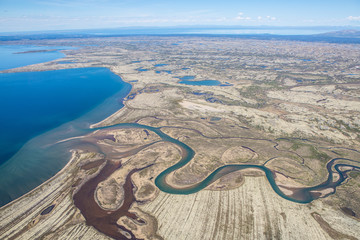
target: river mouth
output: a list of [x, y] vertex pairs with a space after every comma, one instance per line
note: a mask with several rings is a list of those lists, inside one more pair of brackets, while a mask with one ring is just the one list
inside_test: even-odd
[[9, 113], [0, 119], [0, 128], [2, 133], [0, 137], [0, 162], [0, 202], [2, 206], [29, 191], [56, 174], [70, 159], [70, 150], [76, 148], [76, 144], [72, 146], [68, 143], [54, 144], [64, 139], [81, 136], [88, 131], [90, 125], [102, 120], [123, 107], [122, 101], [131, 89], [131, 85], [122, 81], [120, 77], [105, 68], [79, 68], [40, 72], [4, 73], [0, 74], [1, 80], [1, 94], [3, 100], [0, 104], [2, 109]]

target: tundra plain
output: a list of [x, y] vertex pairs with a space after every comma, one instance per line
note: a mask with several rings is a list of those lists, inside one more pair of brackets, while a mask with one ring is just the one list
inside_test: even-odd
[[[132, 85], [132, 90], [124, 100], [124, 107], [99, 123], [92, 125], [94, 131], [81, 137], [79, 141], [85, 144], [72, 149], [72, 159], [58, 174], [27, 194], [0, 209], [0, 239], [235, 239], [360, 239], [360, 45], [312, 42], [242, 39], [227, 37], [139, 37], [40, 40], [12, 42], [18, 44], [53, 46], [73, 46], [79, 48], [63, 51], [67, 56], [59, 60], [7, 70], [2, 72], [40, 71], [87, 67], [106, 67]], [[175, 188], [180, 189], [196, 185], [217, 169], [227, 165], [258, 165], [270, 169], [277, 185], [284, 195], [292, 197], [297, 189], [315, 186], [325, 182], [330, 174], [335, 182], [344, 176], [344, 181], [339, 185], [312, 191], [315, 200], [305, 203], [298, 203], [277, 195], [264, 172], [253, 167], [224, 174], [203, 189], [192, 194], [173, 194], [161, 191], [154, 182], [161, 172], [179, 162], [185, 154], [184, 149], [173, 142], [165, 140], [153, 131], [139, 127], [121, 127], [124, 122], [152, 127], [190, 147], [196, 155], [185, 165], [167, 175], [165, 182]], [[179, 83], [184, 77], [194, 81], [217, 80], [219, 85], [191, 85]], [[335, 159], [339, 166], [339, 172], [332, 166], [328, 171], [327, 164]], [[97, 148], [87, 148], [89, 143]]]

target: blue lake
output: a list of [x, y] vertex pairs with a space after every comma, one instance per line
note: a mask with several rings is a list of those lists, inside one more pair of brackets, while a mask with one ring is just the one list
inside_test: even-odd
[[158, 67], [167, 66], [169, 64], [158, 64], [154, 65], [154, 67]]
[[[53, 46], [55, 47], [43, 46], [16, 45], [2, 45], [0, 48], [0, 71], [3, 70], [8, 69], [25, 66], [27, 65], [40, 63], [55, 60], [66, 56], [62, 53], [58, 50], [73, 49], [72, 47], [68, 47], [60, 46], [62, 47]], [[41, 50], [48, 50], [50, 51], [41, 52]]]
[[190, 76], [176, 77], [176, 78], [180, 79], [182, 81], [192, 80], [195, 79], [195, 76], [192, 76], [188, 75]]
[[193, 81], [183, 80], [178, 83], [189, 85], [200, 86], [217, 86], [221, 84], [219, 81], [215, 80], [209, 80]]
[[163, 70], [159, 71], [154, 71], [158, 74], [159, 74], [163, 72], [167, 73], [168, 74], [172, 74], [172, 71], [168, 70]]
[[179, 83], [187, 85], [200, 86], [217, 86], [221, 85], [221, 82], [217, 80], [202, 80], [196, 81], [192, 80], [195, 79], [195, 76], [188, 75], [190, 76], [176, 77], [176, 78], [180, 79]]
[[145, 69], [141, 67], [136, 69], [136, 70], [140, 72], [144, 72], [149, 70], [150, 69]]

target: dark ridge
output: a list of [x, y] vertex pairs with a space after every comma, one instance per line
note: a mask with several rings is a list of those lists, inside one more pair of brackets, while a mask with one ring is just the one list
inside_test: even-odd
[[356, 30], [343, 30], [341, 31], [334, 31], [321, 34], [318, 34], [318, 36], [336, 37], [339, 37], [344, 38], [342, 37], [349, 38], [360, 38], [360, 31]]
[[356, 216], [355, 212], [351, 209], [347, 207], [341, 207], [340, 209], [347, 215], [351, 216], [356, 217]]

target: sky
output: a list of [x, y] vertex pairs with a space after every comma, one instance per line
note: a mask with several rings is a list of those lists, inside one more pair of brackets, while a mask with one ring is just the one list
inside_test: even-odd
[[109, 28], [140, 26], [180, 26], [203, 25], [229, 25], [252, 26], [266, 25], [271, 26], [360, 26], [360, 0], [250, 0], [246, 1], [240, 0], [121, 0], [0, 0], [0, 32], [59, 30], [84, 29]]

